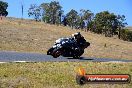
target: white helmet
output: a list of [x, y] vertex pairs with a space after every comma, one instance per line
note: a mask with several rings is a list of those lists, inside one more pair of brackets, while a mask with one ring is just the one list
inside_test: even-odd
[[81, 36], [80, 32], [79, 32], [72, 34], [72, 37], [76, 38]]

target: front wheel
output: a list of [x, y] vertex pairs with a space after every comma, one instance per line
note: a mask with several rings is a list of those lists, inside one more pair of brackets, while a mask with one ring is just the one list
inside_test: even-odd
[[59, 49], [55, 49], [57, 50], [54, 50], [52, 56], [55, 58], [59, 57], [62, 53], [63, 52]]
[[47, 55], [52, 55], [54, 48], [51, 48], [47, 51]]

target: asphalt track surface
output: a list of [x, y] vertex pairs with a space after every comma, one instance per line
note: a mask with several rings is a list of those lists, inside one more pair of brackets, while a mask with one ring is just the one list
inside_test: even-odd
[[68, 62], [66, 61], [75, 62], [73, 61], [77, 62], [81, 61], [81, 62], [85, 61], [90, 62], [132, 62], [132, 60], [125, 60], [117, 59], [103, 58], [94, 58], [82, 57], [79, 59], [70, 58], [64, 57], [61, 56], [57, 58], [53, 58], [53, 57], [48, 55], [36, 53], [24, 53], [20, 52], [8, 51], [0, 51], [0, 63], [9, 62], [47, 62], [45, 61], [52, 62]]

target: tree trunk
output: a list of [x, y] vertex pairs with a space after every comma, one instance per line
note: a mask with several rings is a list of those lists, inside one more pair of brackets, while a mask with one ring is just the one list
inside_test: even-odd
[[0, 15], [0, 19], [2, 20], [2, 15]]
[[59, 18], [60, 23], [59, 21], [60, 26], [61, 24], [61, 15]]
[[118, 37], [120, 40], [121, 32], [121, 27], [119, 27], [119, 32]]

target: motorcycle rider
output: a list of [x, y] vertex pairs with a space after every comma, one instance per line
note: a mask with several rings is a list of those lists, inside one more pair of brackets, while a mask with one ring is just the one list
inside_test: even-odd
[[57, 40], [56, 41], [53, 47], [51, 48], [47, 51], [47, 55], [51, 55], [56, 58], [60, 56], [61, 55], [65, 57], [70, 57], [68, 56], [75, 58], [80, 58], [80, 56], [84, 53], [84, 49], [88, 47], [90, 44], [91, 43], [87, 42], [81, 34], [82, 33], [78, 32], [73, 34], [72, 35], [72, 36], [68, 38], [61, 38]]
[[73, 34], [72, 33], [72, 38], [75, 40], [76, 44], [75, 49], [76, 51], [80, 51], [81, 49], [81, 43], [82, 45], [85, 41], [86, 43], [86, 41], [83, 36], [82, 36], [80, 32], [78, 32]]
[[83, 36], [82, 36], [80, 32], [79, 32], [72, 34], [73, 39], [77, 42], [77, 44], [81, 45], [79, 44], [85, 42], [86, 42], [86, 41]]

